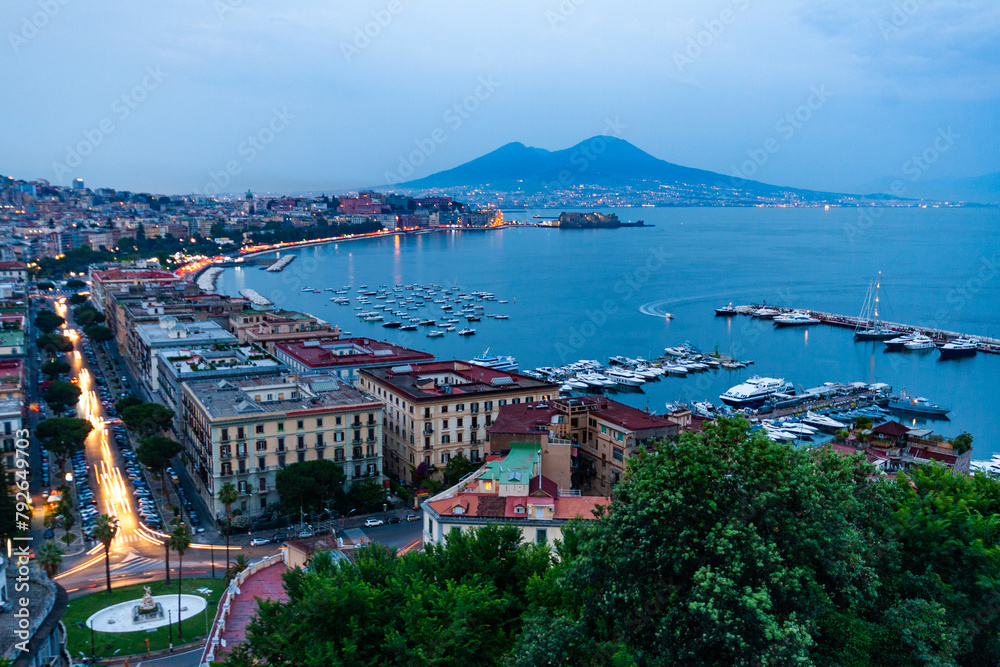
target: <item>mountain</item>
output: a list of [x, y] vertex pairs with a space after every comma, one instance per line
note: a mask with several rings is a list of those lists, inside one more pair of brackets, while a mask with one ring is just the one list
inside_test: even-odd
[[615, 137], [598, 135], [567, 149], [552, 151], [526, 146], [519, 142], [509, 143], [487, 154], [449, 170], [439, 172], [420, 179], [399, 184], [403, 188], [426, 189], [480, 186], [495, 190], [511, 190], [532, 191], [562, 188], [579, 185], [593, 185], [615, 188], [629, 186], [653, 189], [659, 184], [682, 185], [688, 187], [735, 187], [745, 191], [771, 194], [781, 192], [828, 198], [830, 194], [792, 188], [786, 188], [679, 165], [656, 158], [626, 141]]

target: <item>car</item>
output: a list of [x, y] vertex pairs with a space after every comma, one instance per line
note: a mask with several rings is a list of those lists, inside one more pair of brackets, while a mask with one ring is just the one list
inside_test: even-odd
[[49, 527], [45, 529], [44, 535], [45, 539], [53, 539], [55, 535], [54, 532], [53, 528]]
[[298, 532], [298, 537], [303, 539], [315, 537], [315, 532], [310, 529], [306, 529]]
[[382, 519], [374, 518], [370, 518], [365, 520], [364, 525], [366, 527], [374, 527], [383, 525], [386, 523]]
[[397, 516], [392, 516], [387, 519], [387, 523], [390, 524], [396, 524], [401, 523], [401, 519]]
[[288, 539], [288, 535], [285, 533], [277, 533], [272, 536], [271, 541], [275, 543], [283, 542]]
[[416, 521], [420, 521], [422, 517], [418, 514], [411, 513], [406, 515], [405, 520], [408, 522]]
[[270, 544], [270, 540], [266, 538], [260, 537], [256, 537], [258, 538], [253, 538], [250, 542], [250, 546], [260, 546]]

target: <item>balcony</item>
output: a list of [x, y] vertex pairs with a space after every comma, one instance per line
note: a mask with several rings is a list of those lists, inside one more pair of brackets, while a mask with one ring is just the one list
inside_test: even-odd
[[378, 442], [378, 438], [373, 437], [372, 438], [368, 438], [364, 441], [369, 444], [373, 443], [377, 443]]
[[232, 456], [231, 452], [220, 452], [220, 458], [223, 459], [228, 459], [232, 458]]
[[428, 425], [425, 425], [423, 431], [421, 432], [425, 435], [428, 435], [433, 434], [434, 430], [432, 426]]

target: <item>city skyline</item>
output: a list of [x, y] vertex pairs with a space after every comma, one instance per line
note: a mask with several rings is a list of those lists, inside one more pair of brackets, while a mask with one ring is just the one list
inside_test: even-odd
[[[982, 1], [955, 7], [938, 1], [888, 4], [784, 2], [766, 7], [744, 0], [707, 5], [689, 2], [666, 8], [642, 1], [609, 7], [570, 0], [552, 4], [474, 7], [453, 3], [374, 2], [334, 9], [310, 2], [289, 10], [236, 0], [153, 8], [112, 3], [95, 9], [59, 0], [9, 3], [3, 11], [7, 45], [2, 55], [13, 89], [2, 112], [11, 129], [0, 145], [2, 172], [20, 178], [44, 178], [65, 186], [78, 176], [93, 184], [139, 191], [190, 193], [227, 179], [222, 191], [325, 191], [391, 185], [389, 176], [409, 164], [415, 178], [453, 167], [514, 141], [555, 151], [601, 133], [617, 136], [668, 162], [792, 187], [866, 193], [890, 178], [947, 179], [997, 172], [997, 26], [1000, 10]], [[954, 139], [941, 151], [941, 134]]]

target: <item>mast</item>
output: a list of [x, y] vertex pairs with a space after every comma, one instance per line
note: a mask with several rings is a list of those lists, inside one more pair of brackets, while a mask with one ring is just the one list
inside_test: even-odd
[[875, 288], [875, 293], [873, 305], [873, 328], [877, 325], [878, 321], [879, 294], [881, 275], [881, 271], [879, 271]]

